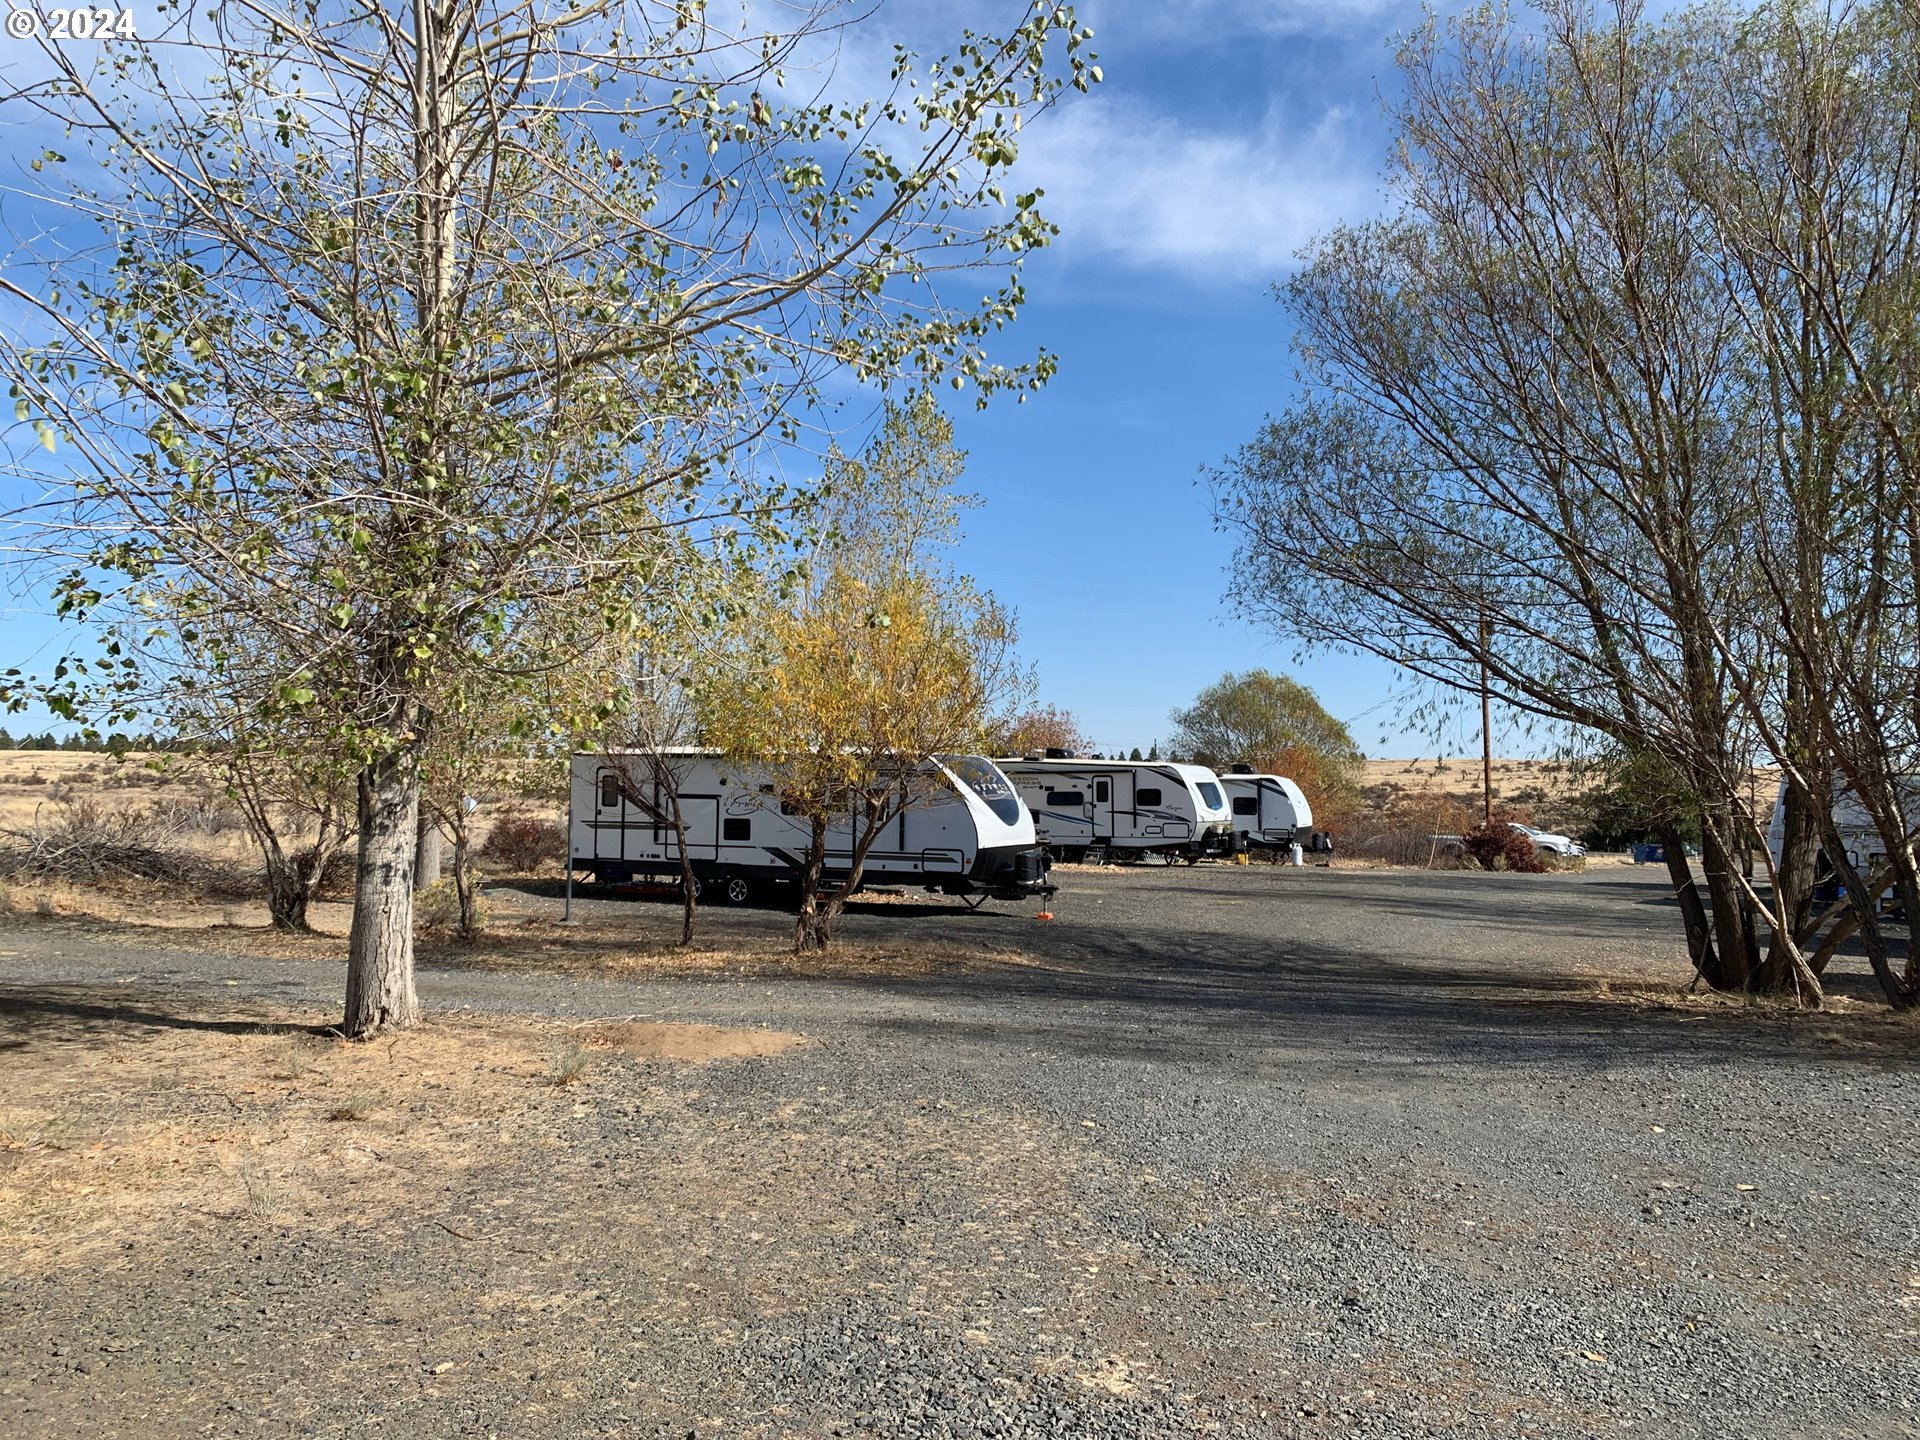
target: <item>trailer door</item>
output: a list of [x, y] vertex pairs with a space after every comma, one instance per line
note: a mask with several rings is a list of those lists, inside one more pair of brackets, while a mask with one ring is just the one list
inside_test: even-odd
[[[1107, 774], [1097, 774], [1090, 779], [1091, 838], [1095, 840], [1110, 840], [1114, 833], [1115, 790], [1119, 777]], [[1126, 803], [1132, 803], [1130, 795]]]
[[[682, 796], [680, 800], [680, 811], [688, 842], [687, 848], [690, 859], [717, 860], [720, 826], [718, 796]], [[669, 858], [677, 860], [671, 825], [662, 826], [664, 851]]]
[[612, 768], [600, 767], [595, 774], [594, 807], [588, 822], [591, 827], [593, 839], [591, 854], [596, 859], [624, 859], [627, 816], [627, 808], [621, 776]]

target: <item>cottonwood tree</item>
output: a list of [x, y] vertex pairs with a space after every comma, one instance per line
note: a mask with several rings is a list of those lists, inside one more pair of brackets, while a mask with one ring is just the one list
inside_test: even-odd
[[1191, 705], [1172, 712], [1174, 748], [1199, 763], [1219, 767], [1244, 761], [1259, 771], [1282, 774], [1300, 784], [1319, 822], [1350, 812], [1357, 803], [1364, 757], [1345, 725], [1325, 711], [1311, 690], [1291, 678], [1256, 669], [1238, 675], [1230, 673], [1201, 691]]
[[[2, 98], [59, 140], [35, 161], [46, 244], [10, 259], [0, 290], [24, 317], [0, 341], [20, 415], [58, 456], [16, 467], [65, 501], [35, 511], [41, 557], [69, 567], [53, 587], [62, 615], [109, 624], [113, 636], [89, 676], [134, 712], [151, 595], [163, 588], [181, 622], [215, 635], [256, 628], [286, 662], [270, 693], [328, 727], [357, 772], [359, 853], [344, 1029], [353, 1036], [414, 1023], [411, 883], [422, 768], [441, 693], [520, 682], [492, 667], [497, 638], [543, 606], [597, 618], [619, 633], [674, 576], [654, 568], [655, 540], [670, 529], [754, 522], [781, 503], [759, 479], [803, 433], [830, 377], [951, 379], [986, 393], [1040, 383], [1052, 359], [1006, 368], [983, 348], [1020, 306], [1019, 259], [1053, 235], [1034, 194], [1007, 189], [1020, 124], [1061, 90], [1099, 78], [1071, 10], [1047, 5], [1014, 11], [1002, 34], [965, 33], [952, 54], [926, 65], [897, 52], [879, 94], [843, 99], [812, 69], [854, 9], [797, 10], [784, 33], [713, 23], [699, 3], [422, 0], [347, 8], [248, 2], [176, 11], [163, 33], [103, 50], [44, 46], [39, 77]], [[965, 305], [948, 302], [947, 272], [985, 266]], [[77, 706], [69, 663], [54, 699]]]

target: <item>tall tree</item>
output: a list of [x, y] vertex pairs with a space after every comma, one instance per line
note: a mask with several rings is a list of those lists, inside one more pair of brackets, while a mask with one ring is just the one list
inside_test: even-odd
[[1237, 675], [1230, 673], [1201, 691], [1190, 706], [1172, 711], [1174, 749], [1199, 763], [1219, 767], [1244, 761], [1262, 772], [1283, 774], [1301, 786], [1316, 817], [1322, 824], [1351, 811], [1357, 802], [1363, 755], [1345, 725], [1325, 711], [1311, 690], [1289, 677], [1257, 669]]
[[[653, 589], [674, 584], [655, 564], [664, 532], [764, 518], [783, 498], [753, 478], [810, 423], [828, 377], [949, 379], [988, 392], [1041, 382], [1052, 360], [1004, 368], [983, 347], [1020, 306], [1019, 259], [1054, 234], [1031, 193], [1007, 193], [1019, 126], [1068, 84], [1097, 81], [1084, 31], [1067, 8], [1032, 7], [1001, 36], [965, 32], [955, 52], [927, 65], [899, 53], [886, 95], [841, 102], [805, 76], [852, 9], [799, 10], [786, 33], [729, 33], [680, 0], [411, 0], [354, 7], [232, 5], [181, 8], [163, 34], [90, 65], [80, 50], [43, 46], [43, 78], [2, 97], [11, 114], [37, 113], [88, 151], [69, 169], [53, 150], [37, 158], [43, 213], [67, 207], [39, 263], [11, 264], [0, 289], [30, 317], [0, 342], [20, 413], [62, 457], [32, 471], [71, 496], [41, 542], [72, 566], [55, 587], [62, 615], [110, 622], [111, 640], [91, 674], [136, 713], [141, 679], [178, 658], [149, 622], [158, 594], [193, 634], [267, 630], [287, 663], [269, 693], [330, 727], [357, 770], [359, 855], [344, 1028], [356, 1036], [414, 1023], [411, 890], [422, 759], [435, 728], [434, 695], [521, 681], [495, 667], [496, 639], [540, 608], [629, 630]], [[984, 300], [945, 304], [939, 278], [969, 265], [994, 267]], [[79, 706], [70, 662], [54, 702]]]
[[1790, 987], [1817, 1004], [1821, 990], [1787, 926], [1774, 926], [1774, 957], [1762, 964], [1755, 892], [1739, 863], [1761, 840], [1744, 793], [1768, 739], [1736, 683], [1768, 648], [1752, 622], [1763, 598], [1750, 541], [1761, 514], [1744, 468], [1751, 465], [1749, 332], [1692, 165], [1704, 112], [1727, 103], [1724, 74], [1709, 76], [1699, 61], [1732, 42], [1736, 22], [1719, 10], [1688, 11], [1650, 27], [1627, 5], [1602, 23], [1577, 4], [1551, 3], [1536, 28], [1493, 9], [1422, 27], [1405, 45], [1395, 184], [1404, 204], [1393, 219], [1329, 233], [1288, 291], [1314, 390], [1237, 458], [1222, 477], [1221, 517], [1245, 535], [1245, 563], [1265, 578], [1246, 605], [1311, 643], [1363, 648], [1459, 691], [1478, 690], [1483, 671], [1502, 700], [1523, 712], [1597, 731], [1677, 776], [1701, 816], [1704, 900], [1675, 834], [1664, 837], [1694, 962], [1708, 982], [1728, 988]]

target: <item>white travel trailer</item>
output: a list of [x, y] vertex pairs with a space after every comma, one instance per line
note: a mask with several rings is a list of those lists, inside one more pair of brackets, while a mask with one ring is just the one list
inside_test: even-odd
[[[1887, 852], [1877, 827], [1852, 791], [1836, 781], [1832, 810], [1834, 826], [1844, 847], [1848, 863], [1864, 877], [1884, 863]], [[1767, 833], [1767, 846], [1774, 863], [1778, 865], [1784, 840], [1785, 804], [1788, 787], [1784, 778], [1779, 785]], [[1910, 833], [1920, 828], [1920, 776], [1899, 782], [1901, 804]], [[1827, 878], [1827, 867], [1823, 865], [1821, 871], [1823, 880]], [[1893, 894], [1890, 887], [1885, 896]]]
[[1218, 776], [1207, 767], [1185, 764], [1062, 757], [997, 760], [1032, 812], [1038, 840], [1061, 859], [1110, 858], [1134, 860], [1149, 852], [1192, 859], [1233, 853], [1231, 815]]
[[[889, 822], [869, 852], [863, 872], [865, 883], [916, 884], [958, 896], [1011, 899], [1050, 893], [1045, 852], [1037, 846], [1032, 817], [1005, 776], [985, 757], [947, 754], [919, 774], [926, 793]], [[664, 751], [676, 780], [688, 854], [703, 892], [737, 905], [767, 886], [796, 883], [802, 873], [810, 823], [782, 804], [774, 774], [701, 749]], [[673, 826], [662, 818], [671, 808], [641, 756], [617, 752], [572, 756], [570, 866], [607, 883], [628, 883], [645, 876], [677, 881], [682, 870]], [[842, 881], [851, 865], [852, 814], [829, 829], [824, 879]]]
[[1253, 847], [1286, 849], [1296, 844], [1306, 844], [1312, 833], [1313, 819], [1310, 805], [1300, 788], [1288, 778], [1253, 772], [1251, 766], [1236, 765], [1218, 777], [1231, 805], [1231, 828]]

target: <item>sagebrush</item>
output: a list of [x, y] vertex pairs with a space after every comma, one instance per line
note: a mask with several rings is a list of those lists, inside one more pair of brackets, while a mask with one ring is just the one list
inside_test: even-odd
[[495, 821], [479, 851], [479, 858], [484, 862], [518, 873], [530, 873], [546, 862], [561, 863], [566, 859], [567, 839], [565, 825], [522, 812], [508, 812]]

